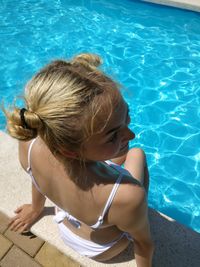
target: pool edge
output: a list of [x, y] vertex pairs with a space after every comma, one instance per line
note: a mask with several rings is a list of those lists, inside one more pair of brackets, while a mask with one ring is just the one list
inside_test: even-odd
[[200, 1], [198, 4], [196, 0], [187, 1], [189, 0], [142, 0], [140, 1], [145, 2], [155, 4], [163, 5], [177, 8], [184, 9], [196, 12], [200, 12]]

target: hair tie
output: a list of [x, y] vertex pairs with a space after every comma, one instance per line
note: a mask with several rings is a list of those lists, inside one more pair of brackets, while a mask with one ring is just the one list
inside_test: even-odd
[[22, 127], [26, 129], [30, 129], [25, 120], [24, 113], [28, 110], [24, 108], [23, 108], [21, 109], [20, 110], [20, 116], [22, 124]]

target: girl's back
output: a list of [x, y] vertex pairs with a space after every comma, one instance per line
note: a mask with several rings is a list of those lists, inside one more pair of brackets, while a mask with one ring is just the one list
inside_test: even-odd
[[[91, 181], [90, 188], [85, 189], [85, 187], [79, 188], [67, 174], [63, 166], [52, 154], [40, 138], [37, 138], [32, 147], [30, 153], [30, 162], [28, 162], [28, 154], [32, 140], [29, 142], [19, 142], [19, 158], [22, 166], [26, 171], [30, 166], [34, 180], [40, 191], [54, 203], [56, 203], [57, 211], [61, 208], [62, 210], [67, 211], [81, 223], [81, 227], [76, 229], [66, 218], [63, 222], [72, 232], [85, 239], [104, 244], [111, 242], [119, 237], [122, 232], [116, 226], [112, 224], [112, 219], [113, 213], [119, 212], [117, 204], [121, 202], [120, 198], [127, 194], [132, 178], [133, 180], [132, 184], [134, 184], [134, 179], [127, 174], [124, 178], [125, 184], [121, 183], [120, 187], [112, 203], [110, 210], [104, 218], [103, 224], [97, 229], [92, 229], [91, 225], [94, 225], [102, 212], [109, 197], [115, 183], [120, 173], [105, 163], [102, 163], [101, 170], [98, 166], [98, 171], [94, 168], [90, 171], [87, 174]], [[122, 238], [113, 249], [111, 247], [110, 252], [95, 258], [98, 259], [105, 260], [116, 255], [121, 251], [129, 244], [129, 240], [126, 238]], [[84, 179], [86, 177], [80, 177], [80, 179]]]

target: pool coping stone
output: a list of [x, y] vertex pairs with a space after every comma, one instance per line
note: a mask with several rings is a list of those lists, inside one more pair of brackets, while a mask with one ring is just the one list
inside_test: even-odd
[[200, 12], [200, 1], [198, 0], [189, 0], [191, 1], [185, 0], [140, 0], [143, 2], [148, 2], [154, 4], [158, 4], [168, 6], [184, 9], [197, 12]]

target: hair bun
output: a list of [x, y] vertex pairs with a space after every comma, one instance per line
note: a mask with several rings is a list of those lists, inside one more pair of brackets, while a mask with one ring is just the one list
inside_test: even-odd
[[84, 54], [80, 54], [76, 56], [72, 59], [71, 64], [77, 65], [75, 64], [80, 64], [92, 70], [97, 69], [95, 68], [102, 64], [102, 60], [101, 59], [98, 55], [94, 54], [86, 53], [82, 53]]
[[[36, 113], [29, 110], [26, 110], [25, 114], [24, 119], [26, 123], [29, 127], [27, 128], [38, 130], [42, 128], [43, 124], [40, 118]], [[20, 121], [24, 122], [22, 120]], [[19, 118], [22, 119], [21, 117]]]
[[14, 107], [13, 111], [12, 112], [4, 109], [4, 112], [7, 118], [7, 129], [9, 133], [11, 136], [20, 140], [24, 140], [27, 141], [34, 138], [38, 135], [38, 131], [43, 127], [43, 124], [39, 116], [35, 113], [31, 111], [25, 109], [21, 109]]

